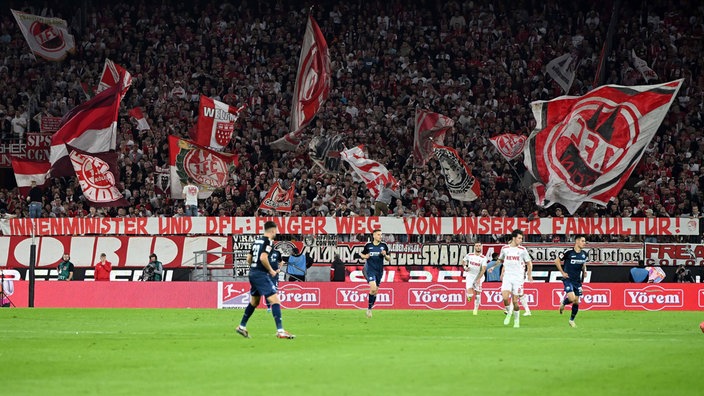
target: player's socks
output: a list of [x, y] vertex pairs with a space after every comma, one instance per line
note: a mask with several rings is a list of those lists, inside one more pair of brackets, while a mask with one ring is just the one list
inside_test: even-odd
[[575, 318], [579, 310], [579, 304], [573, 304], [572, 307], [572, 312], [570, 317], [570, 321], [574, 321]]
[[478, 311], [481, 304], [481, 294], [477, 294], [474, 305], [474, 314], [476, 315]]
[[245, 309], [240, 325], [242, 327], [246, 327], [246, 325], [249, 319], [254, 312], [256, 308], [251, 304], [247, 304], [247, 306]]
[[372, 295], [373, 294], [369, 294], [369, 299], [368, 308], [370, 311], [373, 307], [375, 303], [376, 299], [376, 294]]
[[524, 316], [530, 316], [531, 314], [530, 307], [529, 309], [528, 302], [528, 297], [525, 295], [520, 298], [520, 302], [523, 307], [525, 311]]
[[570, 303], [568, 296], [567, 298], [566, 296], [563, 300], [562, 304], [565, 305], [569, 305]]
[[276, 303], [278, 304], [272, 304], [271, 308], [272, 312], [272, 315], [274, 318], [277, 330], [282, 331], [283, 329], [280, 304]]

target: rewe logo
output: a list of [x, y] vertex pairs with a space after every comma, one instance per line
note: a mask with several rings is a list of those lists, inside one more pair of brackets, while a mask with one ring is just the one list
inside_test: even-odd
[[305, 306], [320, 306], [321, 302], [321, 293], [319, 288], [306, 288], [294, 283], [289, 283], [279, 288], [278, 295], [283, 307], [291, 309], [299, 308]]
[[443, 285], [432, 285], [422, 289], [416, 288], [409, 288], [408, 293], [409, 306], [416, 307], [425, 307], [436, 310], [443, 309], [453, 306], [462, 307], [466, 305], [466, 290], [463, 288], [449, 288]]
[[[490, 304], [495, 304], [501, 308], [504, 308], [502, 295], [500, 289], [488, 289], [484, 288], [482, 292], [483, 294], [483, 300]], [[538, 299], [539, 293], [537, 289], [524, 289], [523, 293], [527, 298], [527, 303], [529, 307], [538, 307]]]
[[[366, 309], [368, 306], [368, 298], [369, 286], [365, 284], [366, 285], [359, 285], [353, 288], [338, 288], [336, 291], [336, 302], [337, 306], [350, 306], [361, 309]], [[392, 307], [394, 304], [394, 293], [393, 289], [384, 288], [380, 288], [377, 294], [377, 298], [375, 303], [375, 307]]]
[[642, 289], [624, 289], [624, 305], [627, 307], [641, 307], [647, 310], [654, 311], [669, 308], [684, 307], [684, 295], [683, 290], [667, 289], [657, 286], [649, 286]]
[[[607, 308], [612, 306], [612, 299], [611, 290], [607, 289], [598, 289], [587, 286], [583, 286], [583, 294], [580, 299], [580, 310], [588, 310], [594, 308]], [[564, 290], [560, 289], [553, 289], [552, 294], [552, 306], [557, 307], [559, 306], [564, 298], [565, 294]]]
[[218, 291], [219, 297], [219, 308], [245, 308], [250, 301], [250, 296], [245, 288], [239, 288], [233, 283], [222, 283]]

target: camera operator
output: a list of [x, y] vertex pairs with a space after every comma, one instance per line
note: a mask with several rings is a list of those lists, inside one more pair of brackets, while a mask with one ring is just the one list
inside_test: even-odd
[[141, 281], [161, 281], [163, 277], [163, 265], [157, 258], [157, 254], [153, 253], [149, 255], [150, 261], [145, 267], [142, 274], [139, 279]]

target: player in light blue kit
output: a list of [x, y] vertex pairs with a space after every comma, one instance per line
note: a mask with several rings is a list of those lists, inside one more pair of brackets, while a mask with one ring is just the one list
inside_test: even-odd
[[365, 276], [370, 288], [368, 299], [368, 308], [366, 314], [368, 318], [372, 318], [372, 310], [375, 303], [379, 285], [383, 275], [383, 260], [389, 261], [391, 260], [388, 247], [385, 243], [381, 241], [382, 237], [381, 229], [373, 230], [373, 241], [366, 244], [360, 256], [363, 259], [367, 260], [364, 269]]
[[570, 327], [576, 327], [574, 320], [579, 310], [580, 297], [582, 296], [582, 283], [587, 271], [586, 263], [588, 259], [588, 255], [584, 248], [586, 244], [586, 239], [584, 235], [576, 235], [574, 248], [559, 254], [555, 261], [555, 263], [563, 278], [562, 281], [564, 286], [565, 296], [564, 300], [561, 302], [559, 310], [560, 314], [564, 312], [565, 305], [572, 304], [572, 311], [569, 322]]

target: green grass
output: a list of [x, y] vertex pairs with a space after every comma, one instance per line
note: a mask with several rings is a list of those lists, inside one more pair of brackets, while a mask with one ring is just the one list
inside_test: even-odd
[[283, 310], [285, 327], [298, 336], [295, 340], [275, 339], [273, 318], [260, 308], [247, 325], [252, 338], [247, 340], [232, 332], [243, 312], [239, 310], [135, 309], [4, 309], [0, 311], [0, 388], [5, 395], [291, 395], [570, 395], [701, 395], [704, 336], [697, 326], [704, 318], [703, 312], [648, 312], [584, 311], [577, 317], [578, 329], [567, 327], [567, 313], [562, 316], [553, 311], [535, 311], [532, 317], [522, 318], [520, 330], [503, 326], [500, 311], [481, 311], [478, 317], [466, 311], [404, 311], [376, 310], [373, 319], [366, 319], [362, 310]]

